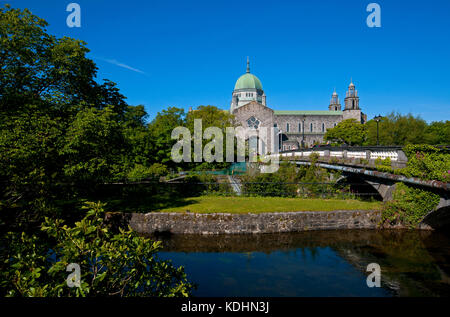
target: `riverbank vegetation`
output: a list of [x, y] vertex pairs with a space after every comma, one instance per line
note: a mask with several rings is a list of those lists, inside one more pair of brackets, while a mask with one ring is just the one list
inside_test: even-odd
[[432, 145], [420, 145], [410, 144], [403, 147], [403, 151], [407, 157], [408, 161], [406, 167], [402, 168], [391, 168], [391, 162], [388, 158], [375, 163], [375, 168], [380, 171], [409, 177], [413, 177], [425, 180], [435, 180], [445, 182], [450, 182], [450, 150], [444, 147], [440, 148]]
[[415, 228], [425, 216], [437, 206], [440, 200], [440, 196], [432, 192], [410, 186], [403, 183], [397, 183], [393, 193], [392, 200], [385, 203], [382, 209], [382, 220], [384, 225], [389, 226], [393, 226], [400, 225]]
[[[402, 225], [412, 227], [416, 227], [425, 216], [438, 205], [440, 198], [438, 194], [409, 185], [402, 183], [397, 183], [393, 193], [392, 200], [385, 204], [382, 211], [382, 217], [385, 225]], [[411, 177], [415, 177], [426, 180], [437, 180], [445, 182], [450, 182], [450, 154], [448, 150], [428, 145], [406, 145], [403, 150], [408, 158], [408, 162], [407, 167], [393, 171], [394, 173]]]
[[[9, 261], [10, 268], [3, 272], [1, 285], [7, 296], [45, 297], [50, 296], [171, 296], [188, 296], [195, 285], [188, 282], [182, 267], [176, 268], [168, 261], [157, 260], [157, 251], [161, 250], [160, 243], [140, 236], [130, 229], [124, 230], [111, 227], [106, 223], [103, 209], [101, 203], [87, 203], [84, 208], [88, 211], [83, 219], [73, 225], [67, 225], [64, 220], [46, 218], [41, 227], [42, 233], [40, 237], [23, 233], [19, 236], [12, 233], [8, 250], [2, 250], [8, 255], [4, 259]], [[67, 287], [68, 274], [66, 268], [71, 267], [70, 271], [77, 265], [80, 270], [76, 279], [72, 280], [74, 287]], [[43, 239], [53, 241], [52, 248], [48, 250], [48, 244], [42, 244]]]
[[318, 166], [319, 155], [313, 152], [309, 157], [311, 164], [307, 166], [302, 166], [298, 167], [288, 161], [281, 161], [278, 171], [274, 173], [261, 173], [257, 171], [248, 173], [240, 178], [243, 184], [242, 195], [253, 196], [291, 197], [330, 198], [357, 198], [351, 195], [350, 186], [344, 182], [338, 182], [340, 176], [340, 172], [331, 172]]

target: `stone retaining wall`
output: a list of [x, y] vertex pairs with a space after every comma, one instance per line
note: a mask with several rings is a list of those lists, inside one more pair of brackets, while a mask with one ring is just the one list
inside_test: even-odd
[[[354, 211], [310, 212], [294, 212], [272, 213], [248, 214], [231, 214], [219, 213], [209, 214], [187, 213], [152, 213], [142, 214], [138, 213], [128, 214], [126, 222], [137, 232], [151, 234], [157, 232], [169, 232], [173, 234], [224, 234], [267, 233], [292, 232], [311, 230], [346, 229], [376, 229], [381, 219], [381, 211], [370, 211], [352, 210]], [[122, 214], [122, 223], [126, 214]]]

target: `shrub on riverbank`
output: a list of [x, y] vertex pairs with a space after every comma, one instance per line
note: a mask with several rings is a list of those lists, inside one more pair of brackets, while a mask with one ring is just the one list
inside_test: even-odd
[[403, 225], [412, 227], [416, 227], [427, 213], [437, 206], [440, 200], [439, 195], [433, 193], [422, 189], [412, 187], [402, 183], [396, 183], [392, 201], [386, 202], [382, 210], [382, 220], [384, 225]]
[[341, 197], [341, 194], [348, 194], [348, 186], [340, 185], [336, 182], [340, 174], [336, 172], [331, 172], [317, 165], [319, 157], [317, 153], [312, 153], [309, 158], [311, 165], [298, 167], [290, 162], [282, 161], [277, 172], [264, 174], [265, 173], [248, 174], [242, 177], [243, 191], [244, 195], [255, 196], [290, 197], [336, 197]]
[[256, 173], [255, 175], [247, 174], [241, 177], [243, 187], [242, 191], [244, 195], [253, 196], [264, 196], [287, 197], [296, 197], [298, 186], [295, 184], [301, 179], [297, 174], [295, 165], [285, 162], [281, 162], [278, 172], [272, 173]]
[[408, 177], [417, 177], [426, 180], [437, 180], [446, 182], [450, 182], [450, 154], [449, 150], [443, 148], [439, 148], [429, 145], [415, 145], [411, 144], [404, 147], [403, 150], [408, 159], [407, 167], [396, 171], [399, 173]]
[[[65, 296], [159, 296], [168, 297], [189, 295], [194, 286], [187, 281], [183, 267], [174, 267], [170, 261], [163, 261], [156, 258], [156, 254], [160, 249], [160, 242], [155, 242], [141, 236], [130, 229], [115, 232], [104, 222], [104, 212], [100, 203], [87, 203], [85, 207], [88, 211], [83, 219], [72, 226], [66, 225], [63, 220], [46, 218], [40, 229], [44, 232], [39, 239], [38, 235], [10, 234], [8, 248], [2, 248], [2, 257], [5, 261], [2, 265], [0, 284], [3, 296]], [[79, 284], [69, 288], [67, 281], [71, 275], [65, 270], [71, 262], [80, 266]]]

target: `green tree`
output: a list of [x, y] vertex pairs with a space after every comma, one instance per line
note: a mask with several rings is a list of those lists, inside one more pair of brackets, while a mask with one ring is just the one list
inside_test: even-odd
[[59, 39], [46, 33], [47, 22], [33, 14], [29, 10], [11, 9], [8, 5], [0, 10], [0, 110], [4, 115], [6, 111], [10, 114], [22, 111], [30, 103], [44, 108], [57, 105], [57, 111], [66, 110], [71, 105], [76, 105], [83, 101], [95, 103], [99, 86], [95, 83], [96, 67], [92, 60], [88, 60], [85, 56], [88, 51], [84, 42], [65, 37]]
[[125, 113], [125, 120], [123, 124], [123, 132], [126, 140], [127, 152], [125, 167], [126, 170], [134, 169], [136, 165], [144, 167], [149, 167], [154, 161], [153, 154], [155, 150], [155, 143], [150, 130], [146, 122], [148, 116], [143, 106], [139, 105], [140, 106], [128, 106], [128, 109]]
[[448, 120], [446, 121], [441, 121], [433, 122], [427, 126], [426, 130], [425, 131], [425, 140], [427, 144], [436, 145], [446, 145], [450, 144], [450, 121]]
[[[427, 125], [425, 121], [419, 117], [415, 117], [411, 114], [403, 115], [393, 112], [383, 118], [379, 123], [379, 145], [396, 145], [417, 144], [425, 143], [425, 132], [427, 128]], [[377, 125], [375, 120], [371, 120], [366, 123], [367, 129], [367, 139], [365, 144], [370, 145], [377, 145]]]
[[33, 225], [41, 220], [43, 215], [55, 210], [49, 206], [48, 201], [55, 199], [58, 191], [58, 183], [63, 175], [62, 170], [63, 163], [59, 159], [58, 150], [61, 146], [61, 134], [64, 124], [61, 120], [33, 111], [36, 106], [28, 105], [31, 110], [11, 117], [6, 121], [0, 124], [0, 180], [2, 184], [0, 191], [0, 226], [7, 225], [11, 228]]
[[[206, 170], [217, 169], [222, 169], [227, 167], [230, 165], [226, 161], [226, 128], [235, 126], [234, 116], [229, 113], [229, 111], [223, 110], [211, 105], [205, 106], [201, 105], [195, 110], [188, 113], [186, 117], [186, 125], [189, 129], [192, 135], [194, 135], [194, 120], [200, 119], [202, 123], [202, 134], [208, 127], [216, 127], [221, 130], [223, 137], [222, 151], [223, 155], [223, 162], [213, 162], [193, 163], [189, 165], [195, 169], [202, 169]], [[204, 139], [202, 141], [202, 148], [212, 140]], [[234, 148], [236, 153], [237, 144], [235, 141]], [[194, 151], [192, 151], [193, 156]]]
[[89, 183], [96, 182], [110, 178], [120, 173], [122, 165], [123, 145], [124, 139], [118, 122], [114, 120], [115, 114], [110, 106], [100, 110], [93, 108], [87, 108], [77, 113], [73, 121], [68, 127], [63, 146], [60, 153], [66, 163], [63, 169], [65, 175], [69, 177], [72, 181], [79, 181], [83, 183]]
[[355, 145], [362, 145], [366, 139], [367, 133], [366, 126], [358, 122], [354, 119], [348, 119], [342, 121], [335, 127], [326, 131], [324, 138], [325, 140], [340, 144]]
[[210, 127], [216, 127], [221, 128], [224, 134], [226, 127], [234, 127], [234, 116], [229, 113], [229, 112], [210, 105], [206, 106], [201, 105], [195, 110], [189, 112], [186, 117], [186, 125], [190, 130], [193, 134], [194, 126], [194, 119], [202, 119], [202, 128], [204, 129]]
[[[0, 10], [0, 149], [0, 178], [3, 182], [1, 210], [3, 215], [33, 209], [38, 213], [44, 210], [54, 211], [51, 206], [58, 197], [71, 197], [69, 187], [57, 186], [62, 182], [67, 181], [66, 176], [84, 178], [97, 182], [95, 176], [103, 177], [113, 174], [124, 174], [121, 170], [133, 167], [119, 166], [121, 162], [135, 162], [130, 156], [137, 152], [128, 151], [131, 138], [121, 137], [122, 130], [131, 128], [143, 110], [127, 106], [115, 83], [107, 80], [102, 84], [98, 84], [95, 80], [97, 69], [93, 61], [86, 57], [87, 49], [84, 42], [66, 37], [59, 39], [47, 33], [47, 23], [27, 10], [11, 9], [8, 5]], [[123, 152], [127, 153], [128, 158], [117, 154]], [[15, 220], [23, 219], [16, 215]], [[24, 225], [30, 221], [23, 221]]]
[[171, 138], [172, 130], [177, 127], [185, 125], [185, 114], [183, 109], [174, 107], [170, 107], [166, 110], [160, 111], [149, 125], [150, 133], [154, 143], [154, 149], [153, 158], [154, 162], [159, 162], [173, 167], [175, 166], [171, 158], [171, 150], [176, 141]]

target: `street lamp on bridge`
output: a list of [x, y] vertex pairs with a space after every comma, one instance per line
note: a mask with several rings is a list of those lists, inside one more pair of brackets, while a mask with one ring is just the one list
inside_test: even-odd
[[374, 119], [376, 121], [377, 125], [377, 147], [379, 144], [379, 120], [380, 122], [382, 118], [381, 115], [377, 115], [379, 116], [375, 116]]

